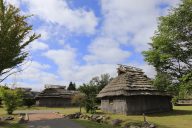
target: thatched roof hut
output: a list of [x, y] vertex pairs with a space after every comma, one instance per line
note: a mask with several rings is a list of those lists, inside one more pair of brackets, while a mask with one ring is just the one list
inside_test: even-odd
[[44, 90], [36, 97], [36, 103], [38, 106], [55, 107], [67, 107], [72, 105], [71, 100], [72, 96], [78, 92], [76, 91], [70, 91], [65, 89], [65, 86], [55, 86], [57, 85], [52, 86], [48, 86], [46, 85]]
[[169, 93], [160, 91], [153, 87], [150, 79], [146, 76], [142, 70], [137, 68], [123, 65], [120, 65], [118, 69], [118, 76], [115, 78], [106, 86], [101, 90], [97, 97], [102, 99], [101, 100], [101, 106], [102, 110], [109, 112], [117, 113], [130, 114], [139, 114], [151, 112], [168, 111], [172, 109], [171, 100], [171, 96]]

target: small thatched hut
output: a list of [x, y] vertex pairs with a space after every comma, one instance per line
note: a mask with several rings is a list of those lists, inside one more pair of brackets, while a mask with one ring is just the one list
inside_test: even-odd
[[143, 73], [141, 69], [123, 65], [120, 65], [118, 69], [118, 76], [115, 78], [107, 85], [101, 90], [97, 97], [101, 99], [101, 109], [104, 111], [113, 113], [130, 114], [139, 114], [148, 113], [161, 112], [168, 111], [172, 110], [171, 95], [165, 92], [158, 91], [158, 90], [154, 88], [151, 84], [151, 80]]
[[72, 106], [71, 100], [73, 95], [77, 93], [77, 91], [70, 91], [65, 89], [65, 86], [53, 85], [46, 85], [44, 90], [36, 97], [36, 104], [37, 106], [52, 107], [67, 107]]

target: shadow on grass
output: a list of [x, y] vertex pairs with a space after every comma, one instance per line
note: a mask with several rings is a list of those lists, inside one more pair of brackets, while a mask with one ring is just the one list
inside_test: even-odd
[[175, 116], [188, 115], [192, 115], [192, 110], [174, 110], [170, 112], [166, 112], [155, 114], [147, 114], [147, 116], [152, 117], [157, 117], [170, 116]]
[[119, 126], [113, 126], [109, 124], [103, 123], [99, 123], [88, 120], [73, 120], [76, 122], [80, 124], [86, 128], [122, 128]]
[[0, 128], [26, 128], [24, 125], [16, 123], [10, 122], [4, 121], [6, 122], [0, 122]]
[[[130, 121], [126, 123], [125, 124], [125, 125], [130, 127], [131, 126], [137, 126], [142, 127], [144, 122], [140, 121]], [[156, 124], [154, 125], [158, 127], [156, 128], [171, 128], [163, 125]], [[155, 124], [153, 122], [149, 122], [151, 124]]]

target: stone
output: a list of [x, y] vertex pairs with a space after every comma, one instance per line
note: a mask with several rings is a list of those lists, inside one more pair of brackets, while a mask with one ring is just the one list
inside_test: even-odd
[[101, 123], [103, 119], [103, 116], [100, 116], [96, 118], [96, 122]]
[[100, 115], [91, 115], [91, 119], [92, 121], [96, 121], [99, 116]]
[[26, 121], [24, 117], [25, 116], [21, 116], [20, 115], [19, 120], [20, 125], [22, 123], [26, 123]]
[[64, 118], [69, 119], [77, 119], [81, 117], [81, 113], [73, 113], [75, 114], [71, 114], [64, 116]]
[[112, 119], [112, 124], [113, 126], [117, 126], [121, 124], [122, 122], [122, 120], [118, 119], [114, 119], [113, 121]]
[[153, 124], [151, 124], [150, 123], [149, 128], [155, 128], [157, 127]]
[[1, 120], [4, 121], [9, 120], [13, 120], [15, 118], [12, 116], [5, 116], [7, 117], [2, 117]]

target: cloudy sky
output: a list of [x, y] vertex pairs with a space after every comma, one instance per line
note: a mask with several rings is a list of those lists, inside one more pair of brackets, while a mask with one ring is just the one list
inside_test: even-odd
[[157, 27], [158, 17], [167, 14], [170, 7], [178, 6], [179, 0], [5, 0], [5, 1], [14, 5], [21, 9], [22, 14], [35, 14], [27, 21], [32, 25], [35, 32], [42, 35], [39, 39], [35, 41], [28, 47], [30, 50], [30, 55], [28, 60], [31, 60], [24, 72], [16, 74], [5, 81], [5, 83], [16, 82], [18, 86], [27, 87], [31, 87], [36, 90], [41, 90], [44, 88], [44, 84], [54, 84], [67, 85], [71, 81], [76, 82], [78, 85], [89, 81], [93, 77], [104, 73], [108, 73], [112, 76], [116, 76], [116, 70], [117, 64], [124, 64], [137, 67], [142, 68], [149, 77], [154, 77], [155, 73], [154, 69], [145, 63], [141, 52], [148, 49], [149, 47], [148, 43], [151, 42], [150, 37], [152, 37]]

